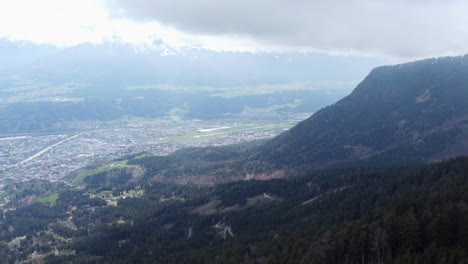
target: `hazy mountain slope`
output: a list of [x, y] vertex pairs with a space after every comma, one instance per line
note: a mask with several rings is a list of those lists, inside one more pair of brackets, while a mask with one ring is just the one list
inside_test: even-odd
[[325, 108], [265, 145], [260, 152], [252, 156], [251, 159], [259, 159], [274, 164], [279, 168], [285, 166], [289, 167], [302, 166], [313, 168], [321, 168], [345, 162], [364, 160], [386, 164], [398, 163], [425, 162], [443, 159], [468, 153], [468, 56], [424, 60], [400, 65], [380, 67], [373, 70], [356, 88], [350, 95], [333, 105]]
[[[196, 48], [175, 49], [158, 40], [155, 43], [137, 46], [132, 44], [114, 43], [93, 44], [85, 43], [60, 51], [41, 60], [17, 73], [24, 79], [34, 79], [49, 83], [74, 82], [83, 83], [93, 86], [108, 84], [113, 85], [113, 90], [125, 89], [129, 87], [142, 86], [147, 89], [158, 89], [168, 88], [198, 91], [208, 88], [217, 88], [221, 90], [228, 88], [238, 89], [245, 88], [259, 89], [264, 85], [275, 86], [281, 85], [298, 90], [293, 86], [303, 85], [305, 89], [349, 89], [373, 67], [386, 61], [362, 57], [338, 56], [310, 53], [258, 53], [236, 52], [219, 52]], [[219, 93], [216, 89], [213, 93]]]
[[40, 59], [48, 56], [59, 51], [59, 49], [51, 45], [37, 44], [27, 41], [11, 41], [0, 37], [0, 71], [10, 71], [13, 69], [20, 69], [20, 67], [30, 64]]
[[[20, 68], [0, 73], [0, 133], [7, 133], [41, 131], [45, 128], [55, 128], [57, 123], [75, 120], [106, 120], [119, 118], [123, 116], [164, 117], [174, 108], [182, 109], [186, 118], [213, 118], [242, 112], [246, 108], [265, 108], [291, 104], [282, 110], [294, 112], [312, 112], [330, 104], [341, 98], [373, 67], [382, 63], [381, 60], [368, 58], [295, 53], [280, 54], [266, 53], [219, 52], [195, 48], [175, 49], [159, 41], [149, 44], [137, 46], [124, 43], [82, 44], [53, 53]], [[36, 116], [32, 119], [31, 112]]]
[[49, 132], [54, 131], [59, 127], [66, 127], [66, 121], [107, 121], [126, 117], [168, 118], [172, 109], [181, 109], [176, 114], [183, 119], [201, 119], [224, 118], [231, 116], [239, 115], [248, 108], [255, 108], [264, 109], [268, 115], [274, 116], [273, 111], [288, 113], [311, 111], [315, 111], [326, 105], [331, 104], [340, 98], [336, 95], [328, 95], [310, 91], [279, 92], [265, 95], [240, 96], [229, 98], [200, 94], [157, 90], [159, 91], [136, 93], [140, 96], [126, 92], [127, 96], [123, 98], [113, 98], [110, 94], [108, 99], [102, 98], [90, 98], [76, 101], [24, 102], [18, 102], [0, 106], [0, 133], [37, 132]]

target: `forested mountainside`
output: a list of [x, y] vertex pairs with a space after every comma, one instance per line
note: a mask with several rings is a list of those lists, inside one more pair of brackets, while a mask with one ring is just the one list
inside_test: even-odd
[[0, 264], [468, 264], [468, 28], [468, 1], [302, 1], [125, 0], [0, 1]]
[[[148, 176], [163, 180], [175, 180], [172, 175], [183, 175], [186, 182], [191, 176], [198, 181], [203, 177], [205, 181], [222, 181], [254, 177], [261, 178], [273, 178], [282, 177], [309, 169], [318, 169], [341, 166], [352, 166], [356, 165], [379, 166], [428, 163], [468, 154], [468, 84], [468, 56], [430, 59], [400, 65], [379, 67], [373, 70], [355, 89], [351, 94], [334, 104], [324, 108], [286, 132], [260, 146], [232, 155], [223, 162], [219, 159], [214, 162], [205, 154], [216, 149], [200, 149], [196, 155], [179, 153], [169, 157], [149, 157], [134, 162], [147, 168]], [[185, 164], [192, 163], [189, 167], [179, 166], [177, 158], [182, 156]]]
[[321, 168], [347, 162], [364, 161], [379, 164], [398, 164], [436, 161], [468, 153], [468, 55], [460, 57], [449, 57], [423, 60], [400, 65], [379, 67], [373, 70], [355, 89], [351, 94], [333, 105], [323, 109], [287, 132], [266, 144], [254, 157], [272, 163], [279, 168], [284, 167], [304, 166], [312, 168]]
[[[8, 203], [3, 206], [3, 216], [0, 222], [0, 260], [6, 263], [43, 261], [47, 263], [332, 263], [466, 263], [468, 244], [468, 158], [464, 157], [420, 167], [414, 165], [465, 154], [467, 125], [467, 57], [434, 59], [375, 69], [349, 96], [319, 112], [273, 140], [233, 146], [185, 149], [168, 156], [156, 157], [141, 154], [125, 157], [115, 161], [116, 166], [90, 168], [69, 176], [66, 180], [80, 187], [59, 183], [36, 181], [9, 184], [1, 189]], [[325, 170], [308, 171], [308, 169], [333, 167]], [[257, 179], [284, 178], [265, 181]]]
[[[464, 263], [468, 248], [468, 158], [460, 158], [436, 164], [412, 168], [363, 168], [328, 170], [301, 177], [267, 181], [240, 181], [208, 187], [159, 183], [131, 184], [114, 180], [112, 187], [90, 183], [80, 190], [56, 183], [32, 182], [20, 183], [5, 189], [16, 194], [8, 204], [17, 210], [6, 210], [0, 224], [0, 259], [2, 263], [12, 263], [16, 260], [37, 260], [43, 258], [46, 263], [423, 263]], [[128, 169], [123, 168], [103, 173], [116, 179]]]

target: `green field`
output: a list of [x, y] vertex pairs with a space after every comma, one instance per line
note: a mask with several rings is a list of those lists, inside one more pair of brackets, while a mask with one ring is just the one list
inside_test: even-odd
[[40, 198], [38, 201], [38, 202], [43, 203], [48, 203], [48, 204], [56, 202], [59, 197], [59, 195], [58, 194], [54, 194], [52, 195]]
[[152, 156], [151, 155], [144, 153], [146, 154], [139, 155], [133, 158], [136, 159], [140, 159], [148, 156]]
[[[81, 171], [71, 182], [71, 184], [76, 185], [82, 184], [84, 179], [86, 177], [100, 173], [114, 169], [118, 169], [134, 167], [133, 165], [127, 165], [128, 161], [129, 160], [124, 160], [122, 161], [116, 161], [105, 164], [98, 167]], [[144, 154], [140, 156], [147, 155], [145, 154]]]

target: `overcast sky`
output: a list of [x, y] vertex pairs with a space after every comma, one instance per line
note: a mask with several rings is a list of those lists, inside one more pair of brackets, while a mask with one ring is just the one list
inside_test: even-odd
[[325, 1], [311, 0], [40, 0], [0, 0], [0, 37], [18, 40], [22, 39], [65, 46], [86, 42], [99, 42], [105, 40], [120, 40], [132, 42], [143, 42], [156, 37], [176, 46], [193, 45], [214, 49], [235, 50], [305, 50], [348, 54], [383, 55], [404, 58], [415, 58], [448, 55], [460, 55], [468, 52], [468, 0], [329, 0]]

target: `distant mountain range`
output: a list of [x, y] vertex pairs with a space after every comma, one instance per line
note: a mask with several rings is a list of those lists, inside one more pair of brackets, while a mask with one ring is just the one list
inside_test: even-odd
[[[384, 60], [363, 57], [337, 56], [315, 53], [259, 53], [214, 51], [198, 48], [174, 48], [167, 45], [161, 40], [156, 40], [152, 43], [139, 45], [113, 42], [99, 44], [85, 43], [58, 51], [35, 59], [33, 63], [16, 72], [11, 84], [19, 83], [18, 79], [39, 81], [53, 84], [76, 83], [97, 88], [104, 88], [107, 92], [110, 87], [99, 87], [103, 85], [111, 85], [112, 91], [123, 89], [167, 89], [184, 90], [189, 89], [196, 92], [209, 91], [213, 94], [218, 94], [227, 90], [251, 89], [250, 94], [265, 93], [260, 90], [270, 88], [270, 92], [275, 89], [291, 90], [310, 89], [314, 90], [325, 89], [350, 89], [375, 66], [383, 64]], [[215, 92], [209, 89], [218, 88]]]
[[15, 65], [7, 64], [0, 71], [0, 133], [28, 132], [54, 130], [58, 123], [74, 120], [110, 120], [128, 116], [160, 118], [166, 116], [173, 108], [183, 109], [183, 118], [213, 118], [240, 113], [246, 108], [262, 108], [280, 105], [283, 111], [313, 112], [336, 101], [347, 94], [353, 86], [375, 66], [382, 64], [383, 60], [359, 57], [295, 53], [282, 54], [268, 53], [219, 52], [195, 48], [176, 49], [167, 45], [162, 40], [156, 40], [152, 43], [138, 46], [124, 43], [83, 44], [60, 50], [41, 45], [0, 40], [0, 47], [9, 47], [0, 51], [0, 57], [19, 58]]
[[41, 44], [37, 44], [27, 41], [11, 41], [6, 39], [0, 38], [0, 56], [1, 60], [0, 67], [0, 71], [15, 71], [20, 70], [19, 67], [31, 64], [37, 60], [48, 56], [53, 54], [59, 51], [60, 49], [56, 47], [49, 45]]

